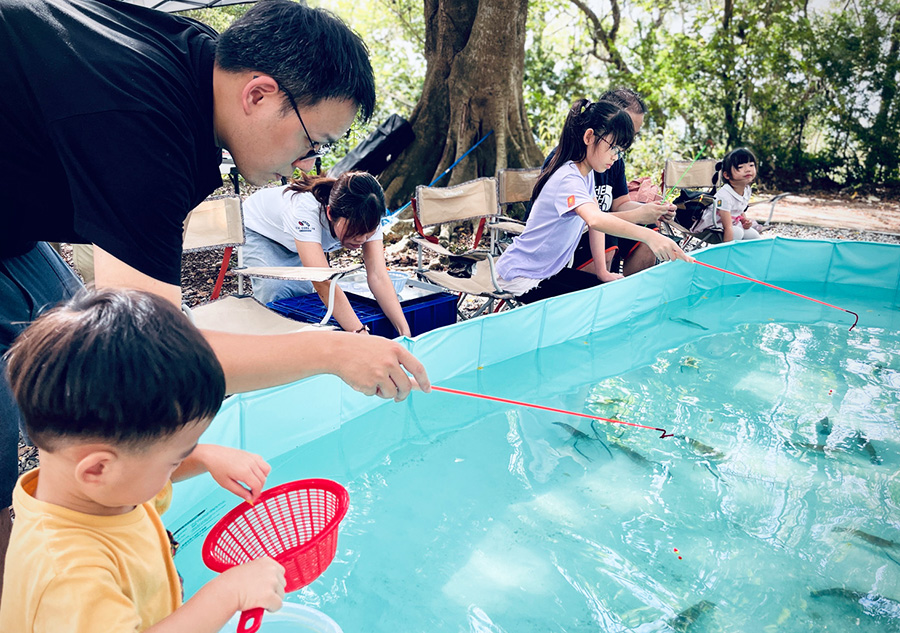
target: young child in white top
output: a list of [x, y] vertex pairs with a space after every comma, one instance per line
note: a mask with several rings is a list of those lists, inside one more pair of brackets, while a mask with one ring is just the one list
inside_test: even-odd
[[755, 180], [757, 173], [755, 155], [748, 148], [737, 148], [726, 155], [722, 162], [721, 172], [725, 183], [715, 194], [716, 202], [704, 211], [703, 216], [693, 229], [694, 232], [711, 231], [720, 232], [723, 242], [758, 239], [760, 235], [757, 224], [746, 216], [751, 194], [751, 183]]

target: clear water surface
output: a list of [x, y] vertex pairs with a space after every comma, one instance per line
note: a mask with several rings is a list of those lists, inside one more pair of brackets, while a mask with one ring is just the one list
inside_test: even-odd
[[[667, 429], [680, 437], [660, 439], [658, 432], [440, 393], [416, 394], [409, 402], [382, 406], [318, 440], [274, 459], [271, 485], [306, 477], [331, 477], [348, 487], [352, 506], [341, 527], [336, 560], [320, 579], [288, 598], [326, 612], [347, 632], [719, 631], [723, 632], [900, 631], [900, 338], [896, 331], [897, 298], [837, 287], [816, 296], [860, 311], [860, 324], [849, 333], [849, 315], [768, 291], [694, 298], [630, 320], [586, 338], [531, 353], [454, 378], [446, 386]], [[199, 539], [176, 557], [190, 592], [213, 575], [199, 563]], [[234, 499], [217, 492], [212, 497], [231, 508]]]

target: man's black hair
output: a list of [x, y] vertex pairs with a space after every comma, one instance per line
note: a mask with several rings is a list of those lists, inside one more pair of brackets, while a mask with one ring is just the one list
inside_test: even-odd
[[[349, 99], [356, 103], [363, 121], [369, 121], [375, 107], [375, 84], [367, 49], [362, 39], [337, 17], [325, 9], [308, 7], [290, 0], [261, 0], [220, 35], [216, 48], [216, 63], [224, 70], [233, 72], [258, 71], [272, 77], [295, 97], [299, 106], [312, 106], [324, 99]], [[292, 107], [285, 98], [285, 112]]]
[[7, 354], [10, 384], [24, 418], [26, 431], [38, 447], [51, 451], [62, 441], [80, 440], [105, 441], [137, 447], [169, 436], [189, 424], [214, 417], [226, 392], [223, 369], [205, 338], [175, 306], [158, 295], [135, 290], [82, 291], [76, 297], [41, 316], [19, 336]]

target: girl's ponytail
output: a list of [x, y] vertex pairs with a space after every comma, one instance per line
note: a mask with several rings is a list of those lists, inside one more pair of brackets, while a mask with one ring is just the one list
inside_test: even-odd
[[331, 193], [334, 186], [337, 180], [323, 175], [317, 175], [304, 173], [300, 179], [292, 179], [285, 192], [302, 193], [311, 193], [319, 203], [323, 209], [328, 206]]
[[[297, 193], [311, 193], [320, 205], [320, 215], [323, 225], [329, 225], [332, 236], [336, 236], [332, 224], [342, 217], [346, 222], [344, 234], [351, 237], [370, 234], [378, 228], [381, 218], [385, 213], [384, 191], [374, 176], [366, 172], [355, 171], [342, 173], [337, 179], [318, 175], [304, 174], [299, 180], [292, 180], [286, 191]], [[327, 206], [330, 211], [330, 221], [326, 212]]]

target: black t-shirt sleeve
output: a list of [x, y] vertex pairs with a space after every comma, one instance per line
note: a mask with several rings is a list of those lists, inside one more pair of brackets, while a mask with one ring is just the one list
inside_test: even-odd
[[612, 166], [610, 169], [611, 172], [609, 181], [612, 186], [612, 196], [613, 200], [622, 196], [628, 195], [629, 192], [625, 175], [624, 160], [620, 157]]
[[184, 128], [160, 115], [133, 111], [110, 111], [66, 118], [51, 125], [51, 135], [64, 165], [72, 168], [66, 174], [73, 201], [75, 230], [83, 237], [139, 271], [166, 283], [180, 285], [183, 221], [192, 206], [193, 183], [197, 178], [195, 157], [185, 155]]

